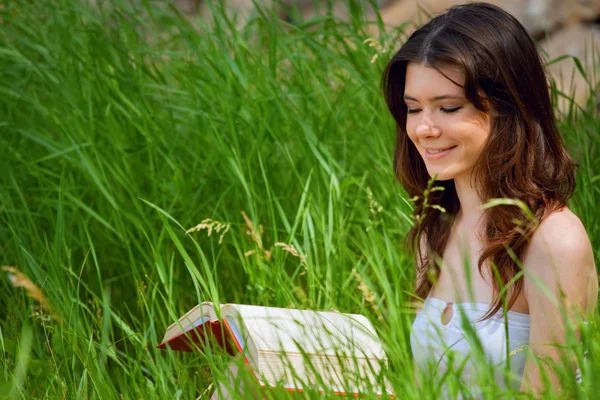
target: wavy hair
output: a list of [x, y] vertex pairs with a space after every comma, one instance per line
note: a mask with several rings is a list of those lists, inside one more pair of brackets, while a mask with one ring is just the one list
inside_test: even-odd
[[[430, 178], [422, 159], [406, 132], [407, 107], [403, 100], [407, 63], [424, 64], [437, 70], [448, 65], [461, 67], [465, 74], [464, 92], [466, 97], [475, 107], [491, 116], [490, 133], [470, 178], [483, 202], [496, 198], [509, 198], [524, 201], [536, 218], [530, 222], [521, 208], [502, 204], [484, 210], [485, 237], [484, 247], [478, 261], [479, 272], [482, 276], [486, 260], [496, 267], [499, 279], [492, 279], [494, 292], [493, 301], [484, 319], [490, 317], [502, 308], [501, 287], [507, 285], [521, 270], [513, 259], [515, 255], [520, 259], [533, 232], [546, 215], [565, 206], [575, 189], [575, 163], [566, 150], [555, 119], [544, 62], [531, 36], [513, 16], [496, 6], [486, 3], [474, 3], [451, 7], [414, 32], [389, 61], [382, 76], [382, 89], [388, 107], [396, 122], [397, 132], [393, 164], [396, 176], [410, 197], [423, 196]], [[427, 206], [422, 197], [415, 202], [414, 216], [424, 214], [412, 227], [406, 237], [406, 243], [411, 244], [417, 260], [417, 277], [416, 298], [426, 298], [441, 270], [435, 258], [443, 256], [454, 219], [460, 207], [453, 180], [435, 181], [446, 190], [429, 192], [428, 204], [439, 204], [446, 212]], [[523, 280], [520, 276], [508, 290], [508, 310], [514, 304], [522, 290]]]

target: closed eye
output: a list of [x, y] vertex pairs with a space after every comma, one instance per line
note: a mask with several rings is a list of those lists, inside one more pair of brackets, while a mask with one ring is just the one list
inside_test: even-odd
[[[459, 107], [449, 108], [441, 108], [440, 110], [445, 113], [450, 114], [454, 113], [461, 109], [463, 107], [461, 106], [457, 106]], [[417, 113], [421, 111], [420, 109], [407, 109], [407, 114], [413, 114]]]
[[459, 106], [457, 107], [446, 109], [442, 108], [441, 110], [445, 113], [451, 114], [456, 112], [463, 107]]

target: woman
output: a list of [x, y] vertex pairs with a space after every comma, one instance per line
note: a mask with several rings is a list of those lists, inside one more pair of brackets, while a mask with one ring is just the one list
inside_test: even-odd
[[[419, 372], [442, 377], [450, 367], [460, 374], [461, 381], [476, 394], [483, 390], [474, 386], [484, 378], [476, 368], [478, 346], [484, 361], [495, 368], [492, 378], [501, 386], [509, 376], [511, 387], [538, 393], [544, 390], [544, 377], [546, 373], [555, 390], [560, 382], [550, 365], [561, 360], [560, 345], [565, 343], [570, 328], [596, 308], [598, 283], [590, 241], [580, 220], [566, 205], [575, 188], [575, 164], [565, 149], [554, 117], [547, 78], [541, 57], [532, 38], [515, 18], [498, 7], [483, 2], [452, 7], [416, 31], [391, 59], [383, 75], [383, 85], [386, 102], [397, 124], [397, 137], [394, 161], [395, 173], [410, 196], [416, 198], [415, 223], [406, 238], [414, 245], [417, 261], [416, 297], [425, 300], [413, 326], [411, 345]], [[487, 204], [491, 199], [511, 198], [514, 204]], [[433, 176], [435, 186], [442, 189], [426, 190]], [[545, 359], [551, 363], [538, 363], [535, 359]], [[447, 387], [445, 394], [450, 397], [452, 389]], [[505, 365], [509, 365], [509, 374], [505, 374]]]

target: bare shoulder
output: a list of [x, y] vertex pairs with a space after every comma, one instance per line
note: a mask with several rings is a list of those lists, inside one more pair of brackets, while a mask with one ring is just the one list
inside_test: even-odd
[[[554, 287], [564, 294], [570, 294], [579, 298], [580, 305], [587, 308], [593, 304], [592, 309], [595, 305], [595, 300], [597, 296], [598, 282], [592, 246], [585, 228], [580, 218], [565, 206], [559, 211], [552, 213], [543, 220], [531, 239], [523, 258], [523, 264], [526, 271], [532, 273], [544, 284], [550, 288]], [[533, 283], [533, 279], [526, 272], [524, 292], [525, 296], [540, 294]], [[588, 295], [581, 298], [584, 293]]]
[[540, 252], [552, 256], [557, 257], [563, 261], [572, 260], [576, 258], [593, 262], [593, 250], [585, 228], [579, 217], [566, 207], [558, 211], [553, 213], [546, 217], [541, 223], [531, 239], [528, 252], [540, 256]]

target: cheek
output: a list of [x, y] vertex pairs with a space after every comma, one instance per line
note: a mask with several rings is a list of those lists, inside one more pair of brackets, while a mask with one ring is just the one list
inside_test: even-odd
[[488, 120], [483, 117], [478, 117], [480, 118], [476, 118], [471, 127], [471, 139], [472, 145], [478, 152], [482, 150], [486, 143], [490, 134], [491, 127]]
[[484, 146], [484, 141], [479, 140], [479, 138], [475, 139], [472, 139], [464, 142], [464, 161], [469, 164], [474, 164], [481, 154]]
[[482, 150], [486, 143], [489, 135], [489, 132], [486, 131], [482, 129], [474, 133], [472, 137], [472, 147], [478, 152], [482, 151]]
[[477, 154], [481, 152], [487, 141], [489, 134], [489, 127], [483, 126], [479, 123], [475, 123], [463, 124], [457, 132], [461, 132], [461, 141], [464, 145], [465, 150], [472, 154]]
[[415, 142], [416, 140], [416, 128], [415, 123], [410, 120], [412, 119], [407, 119], [406, 126], [406, 131], [407, 135], [412, 142]]

